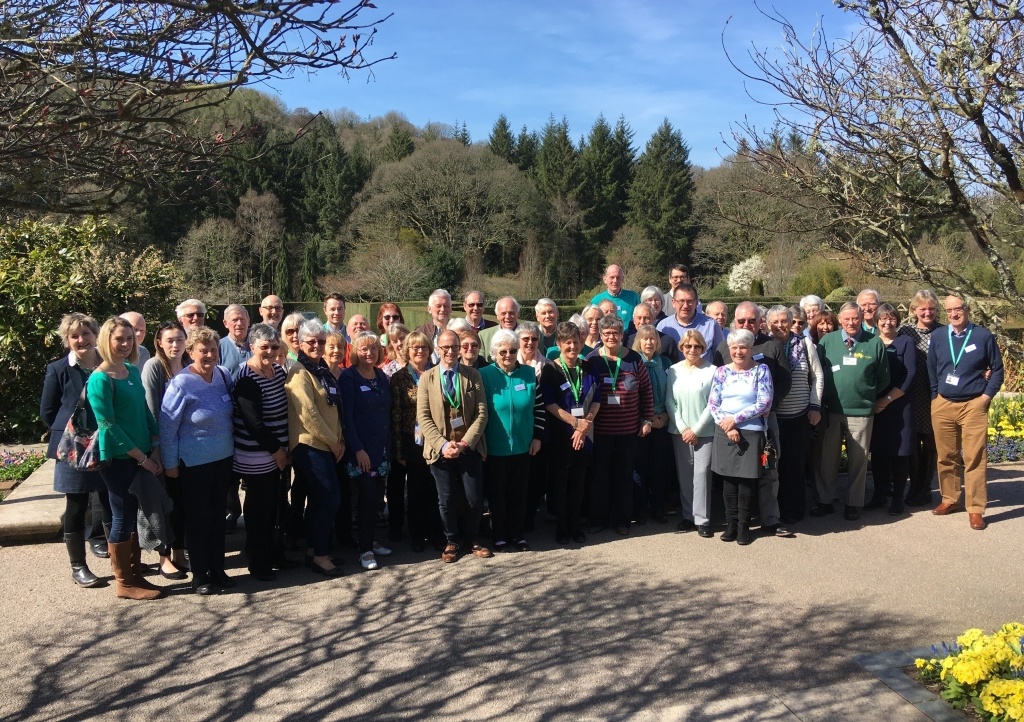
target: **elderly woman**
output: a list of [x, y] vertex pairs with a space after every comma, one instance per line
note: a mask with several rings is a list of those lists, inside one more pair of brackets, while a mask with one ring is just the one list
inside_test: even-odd
[[386, 344], [381, 355], [380, 368], [389, 379], [400, 369], [407, 364], [403, 349], [405, 340], [409, 333], [409, 329], [402, 322], [394, 322], [389, 327], [389, 334], [386, 338], [382, 336], [381, 341]]
[[280, 331], [282, 340], [287, 349], [288, 364], [285, 370], [289, 370], [291, 365], [297, 360], [300, 349], [298, 338], [298, 330], [306, 320], [302, 313], [295, 312], [285, 317], [281, 324]]
[[403, 351], [408, 360], [407, 365], [392, 376], [390, 381], [392, 405], [391, 411], [392, 449], [397, 473], [389, 475], [387, 493], [389, 504], [389, 527], [392, 541], [400, 538], [405, 514], [405, 496], [408, 489], [408, 523], [411, 549], [415, 552], [424, 552], [426, 539], [438, 542], [442, 538], [436, 486], [422, 452], [423, 440], [416, 422], [416, 409], [419, 380], [428, 367], [433, 350], [430, 339], [422, 332], [414, 331], [407, 336]]
[[288, 400], [289, 446], [295, 466], [307, 482], [310, 503], [306, 516], [306, 541], [311, 550], [310, 568], [315, 572], [330, 577], [342, 576], [343, 570], [330, 557], [332, 528], [339, 505], [341, 492], [336, 464], [342, 459], [345, 449], [340, 410], [341, 401], [336, 379], [322, 357], [327, 334], [321, 321], [314, 319], [303, 323], [298, 332], [300, 349], [297, 360], [288, 373], [285, 386]]
[[667, 481], [671, 467], [672, 443], [668, 428], [669, 417], [666, 406], [667, 382], [667, 371], [670, 365], [669, 359], [659, 353], [661, 338], [653, 325], [648, 324], [639, 326], [634, 337], [632, 349], [641, 355], [651, 384], [653, 403], [652, 429], [650, 434], [640, 439], [635, 466], [638, 483], [634, 483], [634, 517], [639, 521], [649, 518], [660, 524], [666, 523]]
[[349, 360], [351, 355], [351, 351], [348, 343], [340, 332], [331, 332], [326, 335], [323, 353], [323, 358], [332, 374], [337, 379], [340, 375], [342, 371], [350, 366]]
[[790, 331], [795, 335], [809, 337], [809, 333], [805, 334], [807, 330], [807, 320], [805, 312], [797, 305], [788, 307], [792, 319], [790, 327]]
[[540, 334], [539, 353], [545, 356], [549, 350], [556, 347], [555, 335], [559, 319], [559, 311], [556, 303], [551, 298], [543, 298], [538, 300], [535, 306], [535, 313]]
[[654, 318], [653, 323], [655, 325], [666, 317], [663, 307], [664, 295], [657, 286], [652, 285], [643, 289], [640, 295], [640, 302], [648, 304], [651, 309]]
[[246, 490], [244, 508], [246, 539], [245, 547], [250, 575], [260, 581], [273, 581], [276, 577], [273, 566], [283, 566], [283, 554], [278, 553], [276, 561], [272, 542], [278, 504], [285, 481], [282, 475], [289, 469], [290, 459], [287, 451], [288, 437], [288, 409], [285, 388], [286, 371], [274, 361], [281, 342], [277, 329], [268, 324], [261, 323], [253, 326], [249, 331], [250, 357], [239, 369], [235, 379], [234, 396], [234, 454], [233, 471], [242, 477]]
[[519, 339], [516, 333], [506, 329], [498, 329], [492, 337], [490, 351], [495, 363], [484, 368], [481, 372], [488, 412], [488, 422], [484, 431], [487, 447], [484, 469], [485, 489], [490, 508], [493, 540], [495, 551], [530, 550], [523, 531], [527, 508], [531, 459], [540, 449], [545, 427], [544, 407], [534, 369], [518, 362]]
[[806, 328], [805, 335], [810, 336], [810, 330], [815, 328], [817, 317], [824, 312], [827, 312], [825, 303], [819, 296], [813, 295], [808, 295], [800, 299], [798, 306], [802, 309], [805, 316]]
[[611, 525], [619, 535], [629, 535], [632, 516], [632, 477], [639, 439], [649, 434], [653, 426], [654, 404], [652, 387], [643, 359], [638, 353], [622, 346], [623, 322], [614, 312], [600, 318], [601, 346], [586, 357], [602, 379], [601, 397], [602, 401], [601, 414], [595, 418], [594, 472], [591, 493], [591, 533], [598, 533]]
[[837, 316], [830, 311], [823, 310], [815, 316], [813, 321], [808, 321], [809, 334], [812, 341], [817, 344], [824, 335], [836, 330], [839, 326]]
[[219, 336], [213, 329], [202, 327], [191, 332], [186, 342], [186, 349], [193, 362], [169, 382], [161, 405], [160, 432], [163, 461], [168, 478], [179, 478], [185, 509], [186, 542], [195, 592], [201, 595], [215, 594], [221, 588], [233, 587], [234, 583], [224, 572], [224, 523], [227, 491], [232, 478], [232, 460], [234, 452], [232, 382], [229, 373], [219, 365]]
[[585, 480], [592, 450], [593, 422], [601, 406], [601, 378], [594, 370], [591, 362], [580, 358], [582, 339], [580, 329], [572, 322], [558, 324], [556, 336], [559, 358], [543, 369], [540, 384], [545, 407], [548, 413], [550, 490], [551, 509], [556, 519], [556, 543], [567, 544], [570, 540], [582, 544], [587, 539], [580, 524], [580, 513], [583, 501]]
[[768, 311], [768, 322], [770, 333], [785, 350], [791, 371], [791, 385], [789, 390], [776, 405], [776, 416], [778, 421], [780, 454], [778, 464], [779, 487], [777, 495], [781, 521], [787, 525], [796, 523], [803, 518], [806, 506], [805, 491], [806, 483], [805, 468], [812, 430], [821, 420], [821, 401], [824, 388], [824, 376], [819, 356], [811, 340], [794, 331], [791, 310], [778, 304]]
[[[50, 430], [50, 435], [47, 456], [56, 460], [57, 449], [68, 421], [75, 412], [90, 374], [102, 362], [95, 346], [99, 327], [94, 319], [81, 313], [71, 313], [62, 318], [58, 332], [68, 355], [47, 366], [40, 404], [40, 417]], [[109, 528], [111, 517], [109, 497], [100, 475], [94, 471], [79, 471], [58, 458], [54, 471], [54, 491], [65, 494], [65, 510], [63, 519], [64, 539], [70, 562], [72, 581], [83, 587], [94, 587], [101, 582], [89, 569], [86, 560], [85, 535], [86, 517], [90, 494], [96, 493], [102, 511], [103, 525]]]
[[458, 335], [460, 344], [459, 349], [459, 360], [461, 364], [480, 370], [489, 364], [487, 360], [480, 355], [481, 347], [481, 342], [478, 333], [471, 328], [465, 328], [460, 331], [455, 331]]
[[727, 341], [732, 362], [717, 369], [713, 378], [708, 404], [716, 424], [712, 455], [712, 470], [722, 476], [726, 519], [726, 530], [721, 539], [728, 542], [735, 541], [742, 546], [752, 542], [749, 528], [751, 513], [757, 497], [756, 485], [762, 470], [761, 454], [766, 427], [766, 419], [772, 407], [773, 387], [768, 366], [752, 360], [754, 334], [744, 328], [731, 331]]
[[916, 372], [908, 391], [913, 417], [914, 436], [912, 453], [909, 460], [909, 471], [910, 483], [905, 502], [909, 507], [926, 506], [932, 503], [932, 482], [937, 465], [937, 455], [930, 411], [931, 396], [928, 375], [926, 371], [927, 357], [933, 333], [944, 326], [938, 322], [938, 298], [931, 289], [922, 289], [915, 294], [909, 305], [910, 318], [899, 330], [899, 335], [908, 337], [913, 341], [916, 351]]
[[99, 474], [108, 492], [111, 509], [111, 527], [108, 539], [110, 559], [115, 579], [115, 595], [121, 598], [147, 600], [162, 597], [162, 591], [145, 580], [140, 571], [141, 550], [135, 533], [139, 499], [129, 490], [140, 470], [157, 475], [164, 471], [160, 461], [160, 441], [156, 421], [146, 405], [140, 374], [135, 365], [137, 354], [135, 331], [127, 319], [109, 318], [100, 329], [97, 341], [97, 350], [102, 361], [89, 377], [86, 388], [88, 401], [97, 421], [97, 438], [100, 459], [110, 463], [100, 469]]
[[531, 367], [534, 371], [536, 378], [539, 380], [543, 367], [551, 362], [540, 349], [542, 334], [540, 326], [536, 323], [529, 321], [521, 321], [514, 332], [518, 339], [518, 350], [517, 359], [520, 364]]
[[666, 408], [669, 418], [668, 428], [672, 438], [680, 495], [682, 519], [678, 525], [679, 531], [689, 531], [696, 528], [700, 537], [711, 538], [710, 470], [714, 432], [714, 422], [707, 404], [716, 367], [705, 359], [706, 343], [702, 334], [696, 330], [687, 330], [682, 335], [679, 346], [683, 359], [669, 368], [666, 374]]
[[[535, 527], [535, 517], [548, 490], [549, 480], [549, 461], [546, 444], [532, 458], [530, 464], [530, 480], [524, 527], [526, 531], [533, 531]], [[539, 383], [542, 369], [551, 363], [542, 350], [543, 338], [542, 328], [536, 323], [529, 321], [521, 321], [515, 331], [519, 341], [518, 361], [521, 365], [532, 367]]]
[[870, 449], [874, 488], [872, 497], [864, 508], [872, 509], [884, 507], [887, 491], [892, 488], [892, 498], [888, 514], [896, 516], [904, 512], [904, 493], [909, 473], [909, 460], [914, 449], [915, 435], [913, 412], [910, 394], [917, 374], [917, 355], [914, 341], [909, 335], [899, 335], [900, 313], [893, 304], [883, 303], [878, 306], [875, 318], [879, 338], [885, 347], [889, 370], [890, 385], [879, 394], [875, 404]]
[[374, 541], [374, 530], [378, 498], [378, 483], [387, 479], [390, 467], [391, 430], [390, 426], [391, 398], [389, 379], [377, 366], [380, 343], [376, 335], [366, 330], [357, 334], [351, 342], [355, 364], [342, 373], [339, 380], [346, 437], [345, 470], [357, 489], [358, 498], [357, 513], [359, 560], [363, 570], [377, 570], [379, 566], [376, 556], [388, 556], [392, 550]]
[[[142, 368], [142, 380], [148, 406], [155, 419], [159, 417], [165, 392], [169, 381], [192, 362], [185, 354], [186, 335], [183, 327], [176, 321], [161, 323], [154, 337], [155, 354]], [[160, 549], [160, 572], [163, 577], [174, 580], [185, 579], [188, 565], [185, 555], [185, 526], [184, 503], [179, 478], [171, 478], [164, 476], [164, 483], [167, 494], [172, 504], [167, 520], [173, 537], [168, 549]]]

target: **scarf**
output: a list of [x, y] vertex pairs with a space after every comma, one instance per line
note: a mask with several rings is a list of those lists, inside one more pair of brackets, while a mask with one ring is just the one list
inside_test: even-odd
[[[328, 401], [331, 406], [336, 406], [340, 401], [340, 391], [337, 387], [337, 382], [333, 375], [323, 360], [315, 361], [308, 356], [304, 351], [300, 350], [298, 353], [297, 362], [301, 364], [306, 370], [318, 380], [326, 392]], [[331, 394], [330, 389], [335, 388], [335, 393]]]

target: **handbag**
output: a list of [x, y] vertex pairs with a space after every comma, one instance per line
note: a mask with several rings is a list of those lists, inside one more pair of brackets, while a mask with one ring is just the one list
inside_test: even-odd
[[84, 387], [75, 408], [66, 425], [56, 451], [56, 457], [78, 471], [95, 471], [108, 465], [110, 461], [102, 461], [99, 456], [99, 446], [97, 428], [90, 428], [89, 419], [89, 407], [85, 388]]

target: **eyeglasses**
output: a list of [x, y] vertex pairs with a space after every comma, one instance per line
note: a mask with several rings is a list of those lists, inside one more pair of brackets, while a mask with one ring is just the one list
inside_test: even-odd
[[494, 352], [499, 356], [503, 357], [516, 354], [516, 349], [501, 349]]
[[301, 343], [307, 344], [312, 346], [316, 346], [323, 347], [327, 341], [325, 339], [307, 339]]
[[275, 305], [267, 306], [265, 305], [260, 307], [265, 310], [272, 310], [281, 311], [283, 310], [283, 306], [279, 305]]
[[521, 343], [526, 343], [535, 344], [539, 342], [538, 337], [523, 336], [519, 338]]
[[735, 321], [737, 325], [756, 325], [758, 319], [754, 318], [736, 318]]
[[956, 307], [950, 308], [945, 308], [945, 312], [948, 314], [959, 314], [965, 310], [965, 306], [960, 306]]
[[445, 346], [436, 346], [437, 350], [444, 353], [452, 353], [458, 349], [458, 346], [447, 345]]
[[382, 316], [382, 320], [394, 320], [401, 321], [403, 316], [399, 315], [394, 315], [386, 314]]
[[280, 350], [280, 345], [271, 345], [270, 347], [269, 345], [269, 350], [273, 352]]
[[681, 298], [677, 299], [673, 299], [672, 302], [678, 305], [693, 305], [696, 303], [696, 299], [687, 298]]
[[600, 335], [603, 337], [613, 338], [622, 336], [622, 332], [615, 330], [605, 330], [607, 331], [602, 331]]
[[425, 346], [412, 346], [409, 350], [414, 353], [417, 352], [421, 352], [425, 353], [430, 351], [429, 347]]
[[463, 344], [459, 347], [463, 350], [471, 350], [480, 348], [480, 344], [476, 343], [466, 343], [468, 344]]
[[187, 318], [193, 319], [202, 316], [203, 314], [197, 311], [191, 312], [182, 314], [182, 317]]
[[482, 308], [484, 304], [482, 303], [474, 303], [466, 302], [465, 305], [466, 307], [475, 308]]
[[698, 344], [683, 344], [682, 348], [685, 350], [695, 350], [704, 351], [704, 347]]
[[283, 331], [286, 335], [293, 335], [297, 333], [298, 329], [296, 328], [288, 328]]

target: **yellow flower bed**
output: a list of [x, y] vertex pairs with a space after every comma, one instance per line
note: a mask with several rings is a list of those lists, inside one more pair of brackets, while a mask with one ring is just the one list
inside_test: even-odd
[[915, 659], [915, 664], [925, 680], [939, 683], [943, 687], [940, 695], [958, 710], [971, 703], [983, 718], [995, 722], [1024, 720], [1024, 657], [1021, 646], [1024, 639], [1024, 624], [1014, 622], [1007, 624], [989, 636], [979, 629], [969, 629], [959, 636], [953, 646], [941, 645], [946, 655], [939, 657], [939, 650], [933, 647], [935, 657]]
[[994, 399], [990, 405], [988, 417], [988, 438], [993, 439], [997, 437], [1011, 438], [1024, 438], [1024, 404], [1017, 395], [1012, 396], [1000, 396]]

